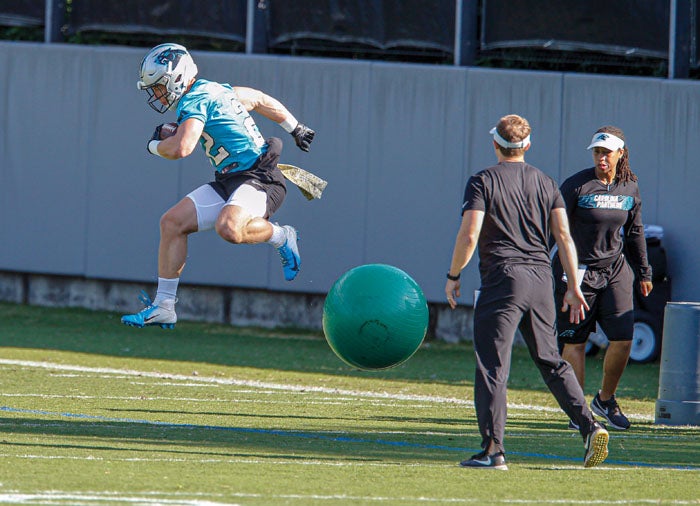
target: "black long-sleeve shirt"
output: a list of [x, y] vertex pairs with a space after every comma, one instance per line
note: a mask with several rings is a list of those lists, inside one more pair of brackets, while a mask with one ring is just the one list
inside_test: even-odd
[[561, 186], [561, 192], [565, 201], [572, 235], [576, 245], [579, 262], [594, 268], [607, 267], [624, 251], [632, 267], [641, 280], [652, 280], [652, 272], [648, 262], [641, 208], [642, 204], [637, 183], [631, 181], [624, 183], [616, 182], [607, 186], [596, 177], [595, 168], [581, 170], [569, 178]]

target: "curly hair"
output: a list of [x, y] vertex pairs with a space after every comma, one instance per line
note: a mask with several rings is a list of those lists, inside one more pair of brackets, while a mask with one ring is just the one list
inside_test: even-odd
[[632, 172], [629, 161], [629, 152], [624, 134], [624, 132], [618, 127], [607, 125], [598, 129], [595, 133], [609, 133], [625, 141], [625, 145], [623, 148], [623, 154], [618, 161], [616, 169], [616, 178], [618, 182], [623, 183], [631, 181], [636, 182], [638, 177]]

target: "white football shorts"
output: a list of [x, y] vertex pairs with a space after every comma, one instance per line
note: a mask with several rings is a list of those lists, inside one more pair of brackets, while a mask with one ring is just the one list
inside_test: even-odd
[[194, 204], [196, 209], [198, 225], [198, 231], [204, 231], [213, 229], [219, 214], [224, 207], [231, 205], [238, 206], [244, 209], [251, 215], [255, 217], [264, 217], [267, 211], [267, 193], [247, 184], [242, 185], [236, 189], [226, 202], [218, 194], [209, 184], [205, 184], [190, 192], [187, 196]]

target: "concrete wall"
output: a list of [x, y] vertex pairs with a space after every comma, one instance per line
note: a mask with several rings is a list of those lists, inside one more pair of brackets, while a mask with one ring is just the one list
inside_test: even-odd
[[[321, 200], [307, 202], [293, 186], [275, 220], [298, 227], [304, 268], [295, 282], [284, 282], [276, 253], [267, 245], [231, 246], [212, 233], [194, 234], [182, 285], [306, 297], [323, 296], [337, 278], [354, 265], [379, 262], [395, 265], [415, 278], [438, 313], [442, 313], [444, 279], [460, 218], [459, 211], [466, 178], [495, 161], [487, 130], [504, 114], [515, 112], [528, 118], [533, 127], [533, 146], [527, 160], [559, 180], [593, 163], [585, 148], [593, 132], [603, 124], [616, 124], [626, 131], [633, 170], [638, 174], [644, 203], [644, 222], [663, 225], [675, 300], [700, 301], [700, 267], [695, 259], [700, 248], [700, 200], [696, 198], [700, 177], [692, 152], [700, 140], [700, 82], [350, 61], [195, 52], [201, 77], [259, 88], [282, 100], [301, 121], [318, 131], [310, 154], [299, 152], [289, 134], [262, 117], [257, 121], [265, 136], [279, 136], [286, 142], [281, 161], [305, 167], [330, 182]], [[138, 66], [147, 49], [1, 42], [0, 67], [5, 70], [0, 89], [0, 272], [38, 275], [148, 286], [155, 282], [159, 216], [192, 189], [210, 180], [212, 169], [200, 152], [175, 163], [146, 154], [145, 144], [156, 124], [174, 119], [172, 113], [158, 115], [145, 105], [145, 94], [136, 90]], [[479, 286], [476, 261], [463, 274], [463, 294], [470, 294]], [[454, 316], [446, 316], [434, 326], [455, 327]], [[188, 298], [183, 290], [179, 307]], [[461, 302], [471, 305], [470, 295]]]

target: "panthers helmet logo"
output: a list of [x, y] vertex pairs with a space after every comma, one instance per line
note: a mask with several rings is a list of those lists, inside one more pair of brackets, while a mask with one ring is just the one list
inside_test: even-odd
[[156, 61], [160, 64], [166, 65], [171, 62], [174, 69], [183, 55], [187, 54], [186, 51], [179, 49], [168, 49], [158, 54]]

